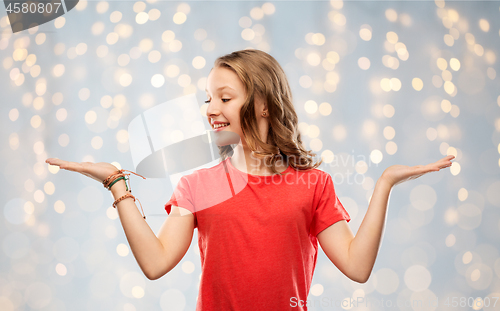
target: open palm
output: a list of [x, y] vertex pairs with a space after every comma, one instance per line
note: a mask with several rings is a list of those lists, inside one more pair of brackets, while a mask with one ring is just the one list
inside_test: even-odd
[[80, 163], [67, 161], [55, 158], [48, 158], [45, 162], [49, 164], [58, 166], [62, 169], [78, 172], [102, 183], [106, 178], [112, 174], [119, 173], [119, 170], [113, 165], [109, 163], [103, 162], [96, 163], [88, 162], [82, 162]]
[[440, 160], [426, 165], [417, 165], [412, 167], [403, 165], [393, 165], [389, 167], [383, 172], [382, 177], [388, 181], [393, 186], [409, 180], [415, 179], [421, 176], [430, 172], [437, 171], [444, 168], [452, 166], [451, 160], [456, 157], [452, 155], [448, 155]]

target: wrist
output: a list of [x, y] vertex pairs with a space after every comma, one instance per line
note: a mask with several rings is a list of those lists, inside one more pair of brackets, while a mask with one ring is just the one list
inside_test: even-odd
[[383, 173], [382, 176], [378, 179], [377, 183], [378, 183], [386, 187], [392, 188], [394, 185], [394, 184], [391, 179], [387, 178]]
[[115, 199], [116, 199], [122, 196], [128, 192], [127, 190], [127, 186], [126, 185], [125, 180], [121, 179], [122, 180], [118, 180], [115, 184], [114, 183], [110, 190], [112, 193]]

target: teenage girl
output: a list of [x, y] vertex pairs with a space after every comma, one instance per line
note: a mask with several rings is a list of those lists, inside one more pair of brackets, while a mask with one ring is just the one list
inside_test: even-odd
[[[394, 165], [387, 168], [376, 183], [367, 212], [355, 237], [348, 224], [350, 217], [336, 196], [331, 175], [317, 168], [322, 162], [314, 162], [312, 153], [304, 148], [298, 128], [298, 122], [289, 85], [283, 69], [273, 57], [263, 51], [247, 49], [219, 57], [208, 75], [206, 89], [208, 107], [206, 113], [208, 122], [217, 136], [226, 131], [239, 135], [239, 144], [219, 146], [221, 162], [212, 168], [198, 170], [181, 178], [165, 208], [169, 215], [156, 236], [141, 215], [123, 178], [116, 180], [110, 189], [114, 197], [120, 220], [133, 254], [146, 277], [151, 280], [158, 279], [173, 269], [181, 260], [189, 248], [195, 227], [198, 232], [202, 271], [196, 310], [307, 310], [306, 303], [317, 259], [318, 242], [328, 258], [348, 279], [364, 284], [369, 278], [381, 243], [390, 192], [396, 184], [451, 166], [454, 156], [447, 156], [432, 164], [412, 166]], [[64, 169], [81, 173], [109, 186], [111, 181], [119, 175], [116, 167], [108, 163], [71, 162], [49, 157], [46, 162]]]

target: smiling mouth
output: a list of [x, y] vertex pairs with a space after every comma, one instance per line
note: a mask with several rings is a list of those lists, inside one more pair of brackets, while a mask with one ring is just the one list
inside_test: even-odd
[[218, 126], [218, 123], [215, 127], [214, 125], [214, 129], [215, 131], [223, 129], [229, 126], [231, 124], [227, 123], [221, 126]]

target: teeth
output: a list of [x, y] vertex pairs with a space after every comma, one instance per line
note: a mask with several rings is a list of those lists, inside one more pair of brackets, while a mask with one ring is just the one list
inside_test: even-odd
[[220, 127], [223, 127], [229, 125], [229, 123], [226, 123], [222, 124], [215, 124], [214, 127], [216, 129]]

